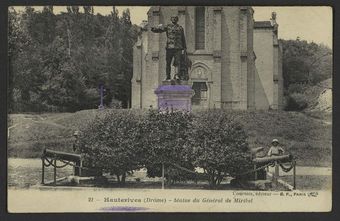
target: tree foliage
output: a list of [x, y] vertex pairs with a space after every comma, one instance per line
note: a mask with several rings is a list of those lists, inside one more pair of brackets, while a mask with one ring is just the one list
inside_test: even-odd
[[138, 115], [135, 114], [131, 111], [115, 111], [109, 110], [102, 116], [98, 116], [89, 124], [87, 128], [83, 129], [80, 138], [80, 147], [85, 159], [86, 166], [91, 167], [98, 168], [116, 175], [118, 182], [124, 184], [125, 182], [126, 175], [134, 170], [138, 169], [142, 166], [141, 155], [141, 145], [142, 139], [138, 129], [139, 125]]
[[286, 109], [289, 110], [301, 111], [307, 107], [309, 102], [306, 98], [305, 92], [307, 88], [318, 85], [322, 81], [332, 77], [332, 60], [333, 58], [331, 49], [326, 46], [321, 44], [319, 45], [313, 42], [309, 43], [303, 40], [298, 39], [296, 40], [280, 40], [282, 45], [283, 53], [283, 74], [284, 90], [287, 101]]
[[54, 15], [53, 6], [45, 6], [42, 11], [36, 11], [31, 7], [26, 7], [22, 13], [10, 8], [9, 13], [9, 44], [10, 82], [8, 91], [10, 111], [14, 112], [23, 111], [73, 111], [97, 107], [99, 103], [99, 84], [104, 84], [107, 90], [104, 101], [106, 105], [118, 100], [125, 107], [129, 106], [130, 98], [132, 71], [132, 54], [133, 46], [137, 38], [137, 27], [130, 22], [130, 12], [125, 10], [120, 18], [114, 6], [112, 13], [106, 16], [100, 14], [94, 15], [92, 6], [83, 6], [83, 13], [78, 6], [67, 6], [67, 12]]
[[209, 183], [212, 188], [220, 184], [224, 176], [236, 176], [250, 169], [250, 156], [247, 141], [247, 136], [243, 128], [231, 113], [225, 112], [221, 110], [211, 110], [198, 113], [188, 132], [188, 141], [187, 146], [193, 157], [193, 162], [196, 167], [202, 167], [209, 178]]
[[162, 176], [162, 165], [164, 165], [166, 178], [170, 184], [176, 181], [193, 180], [199, 178], [194, 172], [196, 167], [204, 168], [204, 174], [199, 177], [208, 179], [211, 188], [217, 187], [225, 176], [237, 177], [241, 174], [250, 170], [251, 161], [247, 141], [247, 137], [242, 127], [232, 114], [220, 110], [206, 111], [196, 114], [177, 112], [166, 112], [160, 113], [151, 109], [145, 116], [131, 111], [117, 110], [111, 110], [89, 123], [88, 127], [82, 130], [80, 147], [88, 165], [116, 174], [118, 181], [124, 182], [126, 174], [143, 167], [147, 168], [147, 172], [149, 177]]
[[332, 77], [332, 50], [324, 45], [319, 45], [313, 42], [309, 43], [303, 40], [280, 40], [282, 44], [283, 52], [283, 70], [284, 84], [286, 89], [292, 84], [297, 84], [308, 83], [314, 85], [328, 78]]
[[192, 174], [188, 174], [187, 172], [176, 169], [171, 165], [175, 164], [193, 170], [192, 157], [185, 145], [185, 141], [187, 140], [187, 132], [191, 123], [192, 115], [189, 113], [166, 111], [161, 113], [155, 110], [150, 110], [146, 116], [140, 128], [143, 135], [143, 141], [144, 155], [143, 160], [148, 172], [149, 177], [161, 176], [162, 163], [165, 167], [167, 180], [170, 182], [174, 182], [180, 180], [184, 180], [187, 178], [192, 178]]

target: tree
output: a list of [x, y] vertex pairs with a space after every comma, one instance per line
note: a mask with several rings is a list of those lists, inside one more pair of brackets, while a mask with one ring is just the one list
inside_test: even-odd
[[283, 50], [283, 71], [284, 85], [287, 90], [290, 84], [305, 83], [312, 85], [314, 85], [332, 76], [332, 51], [327, 47], [323, 45], [318, 45], [314, 43], [307, 43], [307, 41], [295, 40], [279, 40], [282, 44]]
[[20, 24], [20, 17], [13, 7], [10, 7], [8, 17], [9, 15], [8, 34], [8, 51], [9, 73], [8, 103], [9, 111], [10, 113], [13, 109], [13, 101], [14, 103], [13, 95], [13, 91], [15, 87], [15, 82], [14, 80], [15, 76], [14, 76], [17, 72], [13, 70], [15, 67], [16, 62], [21, 53], [25, 50], [25, 48], [29, 45], [30, 39], [28, 35]]
[[[9, 24], [9, 61], [10, 69], [9, 67], [10, 75], [9, 96], [11, 101], [15, 99], [20, 102], [21, 105], [16, 105], [16, 108], [21, 110], [26, 108], [30, 110], [30, 105], [32, 104], [31, 95], [39, 93], [39, 87], [42, 82], [41, 79], [41, 72], [40, 70], [42, 61], [42, 57], [40, 52], [41, 48], [38, 42], [35, 38], [36, 37], [30, 29], [31, 25], [35, 19], [34, 9], [30, 7], [26, 7], [23, 14], [16, 13], [13, 9], [10, 13]], [[13, 90], [17, 90], [21, 97], [12, 98]]]
[[193, 118], [193, 122], [187, 133], [187, 151], [192, 154], [194, 166], [203, 168], [204, 172], [207, 176], [211, 188], [214, 188], [221, 183], [223, 177], [228, 176], [235, 177], [251, 168], [251, 163], [246, 134], [244, 130], [231, 113], [225, 112], [222, 110], [210, 110], [208, 111], [200, 112]]
[[131, 111], [115, 111], [111, 110], [104, 113], [104, 116], [98, 116], [81, 132], [80, 141], [81, 152], [84, 154], [86, 166], [98, 168], [116, 175], [118, 183], [124, 184], [125, 182], [126, 175], [134, 170], [141, 168], [141, 137], [140, 130], [138, 130], [139, 124], [138, 116]]
[[284, 92], [287, 101], [286, 110], [301, 111], [308, 107], [309, 100], [306, 92], [310, 88], [318, 84], [322, 81], [332, 77], [332, 50], [324, 45], [319, 45], [312, 42], [311, 43], [298, 39], [296, 40], [280, 40], [283, 47], [283, 70], [284, 88]]
[[121, 61], [120, 70], [116, 84], [118, 88], [118, 92], [117, 97], [119, 100], [123, 101], [123, 106], [126, 107], [130, 106], [131, 94], [131, 82], [133, 70], [133, 49], [131, 46], [136, 42], [137, 38], [137, 30], [132, 24], [130, 18], [130, 13], [129, 9], [123, 10], [122, 16], [120, 20], [121, 31], [120, 32], [120, 47], [122, 52], [121, 57]]
[[43, 100], [47, 102], [47, 104], [56, 106], [60, 107], [64, 111], [74, 111], [78, 109], [81, 105], [82, 100], [84, 95], [83, 90], [84, 92], [85, 86], [84, 79], [76, 64], [68, 57], [66, 56], [67, 52], [64, 41], [60, 38], [56, 38], [50, 48], [50, 56], [46, 58], [46, 63], [44, 71], [46, 81], [42, 87], [43, 93], [44, 95]]
[[167, 177], [170, 182], [174, 182], [177, 177], [187, 177], [186, 173], [175, 168], [171, 165], [177, 164], [190, 170], [194, 170], [194, 167], [191, 162], [191, 156], [186, 147], [185, 142], [187, 140], [187, 136], [186, 132], [189, 128], [192, 117], [190, 113], [172, 112], [172, 111], [161, 113], [155, 110], [150, 110], [141, 125], [141, 131], [143, 142], [143, 154], [144, 164], [148, 170], [148, 175], [152, 177], [157, 176], [161, 176], [162, 163], [165, 168], [165, 177]]
[[[23, 13], [17, 13], [12, 8], [9, 12], [9, 68], [10, 74], [8, 94], [9, 98], [10, 111], [47, 111], [51, 108], [55, 110], [70, 110], [74, 111], [91, 108], [96, 108], [98, 104], [98, 85], [103, 83], [108, 91], [103, 101], [107, 106], [113, 102], [123, 103], [123, 107], [128, 107], [130, 100], [132, 69], [132, 48], [137, 38], [135, 27], [131, 24], [129, 11], [124, 11], [121, 19], [115, 6], [110, 15], [104, 16], [99, 14], [94, 15], [92, 6], [83, 6], [84, 13], [80, 12], [80, 6], [67, 6], [67, 13], [53, 14], [53, 6], [44, 6], [42, 11], [35, 11], [33, 7], [28, 6]], [[70, 88], [64, 88], [71, 83], [82, 90], [77, 93]], [[63, 102], [55, 95], [66, 96]], [[52, 83], [58, 85], [52, 90]], [[52, 91], [55, 94], [46, 95]]]
[[86, 14], [92, 14], [92, 16], [94, 12], [93, 7], [94, 6], [83, 6], [84, 12]]

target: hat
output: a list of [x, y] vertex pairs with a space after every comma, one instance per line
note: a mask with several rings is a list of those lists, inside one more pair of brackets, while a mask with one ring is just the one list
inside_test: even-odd
[[274, 142], [279, 143], [278, 139], [274, 139], [273, 138], [272, 143], [276, 143]]

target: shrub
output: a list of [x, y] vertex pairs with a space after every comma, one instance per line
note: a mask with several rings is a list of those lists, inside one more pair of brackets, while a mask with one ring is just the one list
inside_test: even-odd
[[143, 166], [147, 168], [149, 177], [162, 176], [162, 163], [165, 167], [165, 176], [169, 183], [198, 178], [191, 172], [197, 167], [203, 168], [208, 178], [209, 183], [212, 188], [220, 184], [224, 176], [235, 176], [250, 169], [250, 155], [248, 151], [247, 137], [242, 127], [233, 116], [229, 113], [218, 110], [200, 112], [194, 118], [191, 113], [175, 112], [160, 113], [155, 110], [151, 110], [142, 118], [138, 118], [142, 115], [127, 111], [108, 110], [104, 116], [98, 117], [82, 132], [80, 146], [87, 162], [91, 166], [103, 169], [117, 175], [118, 182], [124, 183], [126, 174]]
[[97, 88], [89, 88], [84, 90], [84, 94], [82, 102], [82, 108], [84, 109], [97, 108], [99, 104], [100, 98], [100, 96]]
[[122, 107], [122, 102], [113, 98], [109, 105], [110, 108], [117, 109], [121, 109]]
[[242, 127], [232, 115], [233, 114], [220, 110], [212, 110], [198, 113], [194, 118], [190, 128], [187, 132], [188, 134], [187, 149], [192, 155], [193, 161], [195, 166], [203, 168], [205, 173], [207, 174], [210, 187], [214, 188], [221, 183], [224, 176], [235, 176], [249, 170], [251, 166], [250, 156], [247, 142], [246, 141], [247, 136]]
[[141, 155], [140, 150], [142, 149], [140, 146], [141, 137], [138, 129], [139, 125], [139, 119], [137, 115], [130, 111], [126, 111], [120, 110], [121, 111], [106, 110], [102, 117], [97, 116], [87, 127], [81, 131], [80, 140], [80, 148], [85, 158], [85, 164], [90, 167], [99, 168], [116, 175], [119, 183], [124, 184], [125, 182], [126, 175], [134, 170], [141, 168]]
[[289, 94], [296, 93], [301, 93], [305, 91], [308, 87], [308, 85], [304, 83], [292, 83], [294, 84], [290, 84], [288, 87], [287, 93]]
[[307, 108], [308, 104], [308, 99], [306, 95], [302, 93], [298, 93], [297, 92], [290, 94], [288, 98], [288, 103], [286, 109], [292, 111], [300, 111], [306, 108]]
[[194, 170], [194, 167], [191, 162], [188, 153], [184, 144], [186, 139], [187, 131], [191, 122], [192, 117], [190, 113], [174, 112], [170, 112], [160, 113], [155, 110], [150, 110], [146, 116], [141, 126], [143, 142], [144, 163], [148, 171], [148, 176], [152, 177], [161, 176], [161, 172], [162, 164], [164, 164], [166, 173], [167, 180], [172, 183], [176, 181], [192, 178], [192, 174], [176, 169], [175, 169], [170, 165], [177, 164], [186, 168]]

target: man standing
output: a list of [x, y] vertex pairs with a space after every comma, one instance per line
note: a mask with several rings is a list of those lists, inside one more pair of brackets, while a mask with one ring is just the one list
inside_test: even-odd
[[173, 57], [174, 59], [174, 66], [177, 67], [176, 75], [174, 77], [175, 80], [177, 75], [177, 78], [179, 73], [180, 68], [178, 67], [180, 64], [181, 55], [185, 52], [186, 48], [186, 44], [183, 27], [179, 25], [178, 24], [178, 16], [173, 16], [172, 15], [171, 20], [172, 23], [165, 26], [161, 25], [157, 27], [152, 27], [151, 30], [152, 32], [159, 33], [166, 32], [167, 37], [166, 50], [166, 80], [170, 80], [171, 78], [171, 64]]
[[[73, 148], [73, 151], [77, 153], [80, 153], [79, 144], [79, 132], [80, 131], [76, 130], [73, 135], [74, 137], [73, 146], [72, 144]], [[80, 174], [80, 163], [81, 162], [77, 161], [75, 166], [74, 169], [74, 174], [75, 176], [79, 176]]]

